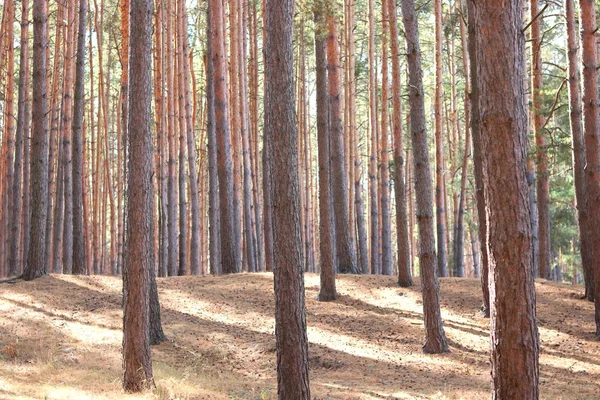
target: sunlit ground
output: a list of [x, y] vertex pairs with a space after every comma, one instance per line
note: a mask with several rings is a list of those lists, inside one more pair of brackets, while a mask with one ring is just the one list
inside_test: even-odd
[[[0, 285], [0, 352], [0, 399], [274, 399], [276, 395], [273, 285], [271, 274], [242, 274], [233, 276], [168, 278], [159, 280], [163, 325], [169, 341], [153, 348], [156, 389], [139, 396], [125, 395], [121, 389], [121, 281], [111, 277], [77, 277], [53, 275], [28, 283]], [[488, 321], [479, 315], [480, 291], [478, 279], [442, 279], [441, 294], [445, 327], [452, 353], [441, 355], [425, 355], [420, 352], [423, 338], [422, 309], [418, 287], [407, 289], [398, 288], [392, 277], [340, 276], [338, 282], [339, 300], [333, 303], [317, 303], [319, 276], [308, 274], [306, 278], [307, 312], [312, 394], [316, 399], [480, 399], [489, 397]], [[579, 299], [583, 287], [538, 282], [538, 314], [542, 344], [541, 363], [541, 397], [548, 399], [600, 399], [600, 346], [594, 339], [593, 304]]]

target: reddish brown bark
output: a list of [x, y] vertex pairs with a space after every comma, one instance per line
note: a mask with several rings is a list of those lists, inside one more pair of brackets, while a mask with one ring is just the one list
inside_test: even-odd
[[527, 112], [525, 104], [525, 78], [524, 41], [522, 15], [522, 1], [517, 0], [503, 4], [490, 2], [474, 6], [477, 33], [476, 47], [477, 73], [481, 122], [481, 134], [484, 165], [484, 187], [488, 225], [491, 308], [491, 333], [492, 399], [537, 399], [539, 395], [538, 386], [539, 373], [538, 360], [539, 348], [536, 322], [534, 277], [532, 266], [532, 245], [531, 228], [528, 217], [530, 205], [527, 194]]
[[600, 147], [599, 130], [600, 126], [598, 96], [598, 80], [596, 36], [597, 27], [595, 7], [595, 2], [591, 0], [580, 0], [582, 28], [582, 40], [583, 50], [582, 54], [583, 74], [584, 136], [586, 155], [586, 177], [588, 208], [590, 210], [588, 228], [588, 234], [593, 252], [594, 285], [596, 333], [597, 338], [600, 338]]
[[573, 150], [573, 166], [575, 182], [575, 189], [580, 237], [580, 248], [585, 284], [585, 295], [588, 300], [593, 301], [594, 295], [593, 251], [588, 233], [589, 212], [585, 176], [585, 146], [582, 127], [582, 104], [580, 84], [580, 67], [581, 67], [578, 36], [579, 28], [576, 17], [575, 4], [574, 0], [565, 0], [565, 6], [568, 44], [567, 53], [569, 64], [569, 86], [570, 116]]

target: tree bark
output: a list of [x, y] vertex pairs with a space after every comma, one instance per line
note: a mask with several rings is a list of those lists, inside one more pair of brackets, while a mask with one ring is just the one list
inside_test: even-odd
[[585, 177], [585, 147], [582, 128], [582, 104], [580, 84], [580, 67], [578, 26], [574, 0], [566, 0], [565, 5], [568, 43], [567, 54], [569, 65], [569, 88], [570, 116], [573, 150], [573, 166], [575, 182], [575, 189], [580, 237], [580, 248], [585, 284], [585, 295], [588, 300], [594, 301], [594, 293], [593, 249], [590, 242], [588, 232], [589, 211], [587, 201], [587, 191]]
[[541, 47], [542, 43], [542, 29], [543, 17], [539, 15], [538, 0], [531, 0], [531, 41], [532, 59], [531, 66], [533, 126], [536, 144], [537, 190], [538, 224], [538, 242], [539, 249], [538, 268], [540, 278], [551, 279], [550, 272], [551, 255], [550, 240], [550, 221], [549, 208], [550, 196], [548, 162], [546, 136], [544, 130], [545, 118], [542, 113], [542, 90], [543, 80]]
[[152, 22], [153, 2], [149, 0], [131, 0], [130, 29], [131, 36], [130, 69], [129, 138], [129, 159], [126, 245], [124, 263], [124, 293], [123, 362], [124, 374], [123, 387], [126, 392], [138, 392], [153, 386], [153, 379], [149, 332], [150, 322], [149, 314], [150, 282], [155, 263], [154, 240], [154, 221], [153, 148], [151, 128], [151, 110]]
[[525, 82], [524, 39], [522, 16], [523, 1], [516, 0], [502, 4], [490, 2], [474, 5], [477, 32], [476, 53], [484, 172], [484, 186], [488, 224], [491, 305], [492, 379], [492, 399], [537, 399], [539, 395], [538, 387], [539, 371], [538, 362], [539, 346], [535, 307], [536, 302], [533, 269], [531, 226], [528, 219], [530, 206], [527, 194], [527, 112], [525, 102]]
[[369, 35], [368, 33], [369, 85], [369, 128], [371, 140], [371, 148], [369, 164], [370, 209], [370, 232], [371, 274], [381, 274], [381, 261], [379, 253], [379, 209], [377, 175], [377, 145], [378, 141], [377, 136], [377, 114], [376, 97], [377, 85], [376, 81], [375, 54], [374, 0], [369, 0], [368, 5]]
[[23, 189], [21, 184], [24, 167], [23, 162], [25, 147], [25, 129], [30, 124], [26, 122], [29, 118], [29, 0], [22, 0], [22, 11], [20, 45], [20, 58], [19, 63], [18, 104], [16, 134], [15, 141], [16, 145], [14, 165], [14, 178], [12, 190], [12, 199], [13, 207], [10, 224], [9, 261], [9, 267], [8, 276], [15, 276], [21, 271], [22, 267], [20, 252], [22, 250], [21, 235], [21, 222], [22, 200], [21, 196]]
[[585, 170], [589, 212], [588, 234], [593, 252], [594, 285], [596, 337], [600, 339], [600, 150], [599, 136], [600, 122], [598, 98], [598, 80], [596, 36], [597, 27], [595, 7], [595, 2], [591, 0], [580, 0], [582, 24], [583, 66], [583, 84], [584, 90], [583, 94], [584, 116], [584, 136], [586, 152], [586, 166]]
[[86, 256], [84, 238], [83, 199], [83, 184], [84, 180], [83, 157], [83, 148], [84, 144], [82, 130], [83, 124], [84, 102], [84, 94], [85, 86], [84, 82], [85, 68], [85, 45], [87, 10], [87, 0], [80, 0], [79, 9], [79, 27], [78, 31], [74, 99], [73, 128], [73, 162], [72, 166], [73, 176], [73, 242], [72, 274], [86, 274]]
[[211, 9], [211, 24], [210, 28], [211, 40], [211, 59], [213, 70], [213, 75], [215, 115], [215, 125], [217, 141], [217, 152], [220, 208], [220, 233], [222, 273], [236, 273], [241, 272], [241, 259], [236, 238], [234, 199], [234, 183], [232, 159], [231, 140], [228, 118], [228, 108], [227, 91], [228, 93], [224, 28], [222, 23], [223, 13], [223, 3], [219, 0], [210, 0], [209, 5]]
[[33, 45], [33, 127], [32, 135], [33, 141], [31, 152], [31, 204], [30, 237], [27, 260], [23, 276], [24, 280], [32, 280], [46, 274], [45, 246], [48, 193], [48, 148], [47, 125], [47, 86], [46, 67], [47, 27], [48, 13], [47, 0], [34, 0], [33, 7], [34, 40]]
[[266, 0], [265, 75], [266, 79], [265, 106], [265, 139], [266, 151], [271, 155], [267, 159], [272, 174], [264, 177], [269, 181], [270, 196], [273, 207], [272, 223], [274, 252], [273, 257], [274, 281], [276, 308], [276, 335], [278, 383], [278, 399], [283, 400], [310, 400], [308, 352], [303, 275], [302, 245], [300, 230], [300, 215], [297, 136], [294, 107], [293, 64], [293, 47], [292, 38], [294, 4], [292, 0]]
[[319, 226], [320, 276], [320, 291], [318, 297], [320, 301], [333, 301], [337, 297], [335, 276], [336, 268], [334, 251], [335, 245], [334, 225], [332, 223], [332, 208], [330, 158], [330, 147], [328, 118], [326, 55], [325, 42], [326, 28], [320, 11], [316, 11], [314, 15], [315, 23], [315, 53], [316, 75], [318, 156], [319, 166], [319, 216], [320, 222]]
[[483, 300], [481, 310], [484, 317], [490, 317], [490, 296], [488, 280], [489, 261], [488, 254], [488, 244], [486, 210], [483, 176], [483, 156], [481, 132], [480, 127], [479, 94], [480, 93], [477, 66], [478, 62], [476, 48], [476, 39], [477, 33], [475, 23], [475, 13], [473, 0], [467, 0], [468, 14], [468, 41], [470, 64], [471, 98], [471, 129], [473, 149], [474, 155], [473, 159], [474, 166], [475, 188], [478, 222], [478, 232], [481, 245], [481, 273], [482, 295]]
[[333, 16], [329, 16], [327, 20], [328, 34], [326, 39], [329, 101], [329, 122], [331, 161], [331, 183], [335, 221], [336, 243], [338, 268], [340, 273], [359, 273], [356, 262], [356, 255], [350, 233], [349, 221], [348, 198], [344, 155], [343, 131], [341, 114], [340, 73], [339, 46], [337, 34], [337, 22]]
[[432, 187], [432, 180], [429, 165], [427, 136], [425, 118], [424, 97], [418, 27], [415, 10], [414, 0], [402, 0], [401, 4], [405, 31], [409, 73], [409, 92], [411, 123], [411, 134], [413, 149], [413, 156], [415, 183], [417, 220], [419, 225], [420, 247], [419, 253], [424, 316], [426, 335], [425, 343], [422, 350], [426, 353], [440, 353], [449, 351], [442, 323], [439, 299], [439, 284], [437, 272], [433, 220]]
[[406, 191], [404, 160], [403, 156], [404, 152], [403, 143], [401, 88], [400, 56], [398, 26], [397, 25], [397, 10], [395, 0], [389, 0], [387, 1], [390, 24], [393, 88], [393, 107], [394, 113], [393, 117], [394, 149], [394, 180], [396, 215], [396, 226], [398, 253], [398, 284], [402, 287], [408, 287], [413, 285], [411, 270], [410, 250], [406, 201]]
[[435, 78], [436, 82], [435, 89], [435, 100], [434, 104], [435, 116], [435, 125], [436, 185], [435, 189], [436, 203], [437, 250], [437, 264], [439, 277], [447, 277], [446, 221], [444, 176], [445, 172], [444, 164], [443, 141], [443, 117], [442, 113], [443, 97], [442, 60], [442, 0], [435, 0], [434, 5], [435, 27]]
[[381, 224], [381, 231], [382, 275], [391, 275], [393, 271], [393, 266], [391, 242], [391, 223], [390, 208], [389, 185], [389, 107], [389, 79], [388, 56], [389, 16], [387, 1], [384, 0], [382, 4], [382, 33], [381, 37], [382, 49], [382, 74], [381, 119], [380, 164], [380, 183]]

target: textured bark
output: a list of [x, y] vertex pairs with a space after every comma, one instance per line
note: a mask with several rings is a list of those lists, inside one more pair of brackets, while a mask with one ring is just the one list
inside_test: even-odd
[[242, 161], [243, 183], [243, 219], [245, 244], [244, 246], [246, 262], [248, 266], [247, 271], [252, 272], [257, 272], [256, 245], [256, 241], [253, 217], [253, 202], [252, 189], [253, 181], [250, 154], [250, 136], [248, 116], [249, 112], [248, 107], [248, 89], [246, 68], [245, 61], [246, 61], [245, 42], [245, 33], [243, 11], [244, 5], [242, 0], [238, 0], [238, 11], [239, 16], [238, 21], [239, 53], [239, 66], [238, 70], [240, 109], [239, 108], [240, 124], [240, 133], [242, 141]]
[[600, 339], [600, 148], [599, 138], [600, 120], [598, 98], [598, 80], [596, 36], [597, 27], [595, 7], [595, 2], [591, 0], [580, 0], [582, 28], [583, 61], [583, 84], [584, 90], [583, 94], [584, 116], [584, 135], [586, 154], [586, 165], [585, 169], [589, 215], [588, 234], [593, 253], [594, 288], [595, 308], [596, 337]]
[[444, 173], [445, 175], [443, 144], [443, 114], [442, 110], [443, 104], [442, 53], [442, 0], [435, 0], [434, 5], [435, 27], [435, 81], [436, 79], [434, 108], [435, 114], [435, 146], [436, 162], [435, 166], [436, 176], [435, 190], [436, 204], [437, 253], [437, 265], [439, 277], [447, 277], [446, 219]]
[[[217, 275], [221, 273], [220, 246], [219, 202], [217, 160], [217, 143], [215, 124], [214, 96], [213, 75], [213, 66], [212, 62], [206, 62], [206, 75], [208, 78], [206, 83], [207, 123], [208, 160], [209, 180], [209, 217], [210, 233], [209, 231], [210, 270], [211, 274]], [[212, 35], [209, 30], [207, 37], [207, 55], [212, 54]], [[212, 27], [211, 17], [212, 19], [211, 7], [207, 7], [207, 26]]]
[[84, 179], [83, 158], [83, 147], [84, 145], [82, 129], [83, 125], [84, 101], [85, 47], [86, 24], [87, 14], [87, 0], [80, 0], [79, 7], [79, 27], [78, 31], [75, 79], [74, 100], [73, 127], [72, 133], [73, 137], [72, 159], [73, 187], [73, 243], [72, 274], [86, 274], [86, 256], [84, 238], [83, 201], [83, 183]]
[[570, 119], [573, 149], [573, 166], [575, 182], [575, 189], [580, 237], [580, 248], [585, 284], [585, 295], [588, 300], [594, 301], [594, 294], [593, 250], [588, 233], [588, 226], [589, 214], [585, 176], [585, 147], [582, 126], [582, 104], [580, 84], [580, 67], [578, 25], [576, 17], [575, 4], [574, 0], [565, 0], [565, 6], [568, 44], [567, 51], [569, 66], [569, 85]]
[[387, 0], [382, 2], [382, 33], [381, 37], [382, 51], [382, 68], [381, 125], [380, 158], [380, 188], [381, 220], [381, 249], [382, 257], [381, 261], [382, 265], [381, 267], [383, 275], [391, 275], [393, 271], [393, 267], [391, 239], [391, 223], [390, 208], [389, 185], [389, 81], [388, 54], [389, 21]]
[[488, 244], [486, 210], [483, 176], [483, 153], [481, 141], [479, 101], [479, 87], [477, 69], [476, 37], [477, 33], [475, 25], [474, 5], [473, 0], [467, 0], [468, 12], [468, 41], [470, 64], [471, 98], [471, 129], [473, 149], [474, 154], [473, 157], [478, 224], [478, 232], [481, 245], [481, 271], [482, 297], [483, 301], [481, 310], [484, 317], [489, 317], [490, 313], [490, 297], [488, 279], [489, 264], [488, 251]]
[[[121, 142], [119, 148], [123, 150], [119, 152], [119, 169], [122, 173], [123, 177], [120, 181], [120, 192], [124, 195], [126, 190], [124, 182], [126, 181], [127, 169], [126, 155], [127, 147], [128, 130], [129, 108], [129, 89], [128, 85], [129, 73], [129, 48], [130, 0], [119, 0], [120, 14], [121, 50], [120, 58], [121, 64], [120, 89], [121, 103], [121, 118], [119, 122], [121, 130]], [[125, 214], [123, 210], [124, 206], [120, 206], [119, 209], [119, 227], [118, 271], [122, 270], [124, 244], [125, 220]], [[159, 103], [156, 108], [157, 124], [157, 129], [159, 140], [162, 137], [164, 124], [162, 116], [162, 96], [155, 96], [155, 101]], [[162, 65], [159, 64], [155, 70], [155, 76], [162, 83]], [[162, 37], [161, 33], [162, 29], [156, 29], [157, 42]], [[164, 245], [159, 249], [160, 253], [161, 258]], [[155, 15], [155, 19], [159, 17], [158, 11]], [[159, 89], [163, 90], [163, 85], [161, 84]], [[123, 203], [119, 201], [120, 205]]]
[[283, 400], [310, 400], [308, 350], [303, 275], [302, 245], [300, 230], [300, 213], [297, 136], [294, 107], [293, 66], [293, 50], [292, 37], [294, 4], [292, 0], [266, 0], [265, 74], [266, 79], [265, 106], [265, 145], [270, 156], [267, 161], [273, 174], [267, 176], [273, 207], [272, 221], [274, 254], [273, 259], [275, 298], [276, 305], [275, 318], [278, 382], [278, 399]]
[[371, 274], [381, 274], [381, 261], [379, 252], [380, 248], [379, 243], [379, 209], [377, 175], [377, 145], [378, 141], [377, 136], [377, 117], [376, 94], [377, 89], [375, 61], [375, 55], [374, 0], [369, 0], [368, 4], [369, 38], [368, 48], [369, 70], [369, 129], [371, 140], [371, 147], [369, 165], [370, 210], [370, 235], [371, 233], [370, 244]]
[[22, 15], [21, 24], [19, 72], [18, 95], [18, 106], [15, 145], [16, 144], [14, 164], [14, 178], [12, 190], [12, 201], [13, 207], [10, 224], [9, 250], [9, 265], [8, 276], [15, 276], [22, 270], [22, 262], [20, 254], [21, 232], [22, 188], [21, 184], [24, 167], [23, 163], [25, 144], [25, 129], [30, 124], [25, 121], [29, 119], [29, 92], [28, 88], [29, 80], [29, 0], [22, 0]]
[[538, 399], [538, 387], [539, 371], [538, 362], [539, 346], [536, 322], [534, 277], [532, 266], [532, 248], [531, 227], [528, 219], [530, 206], [527, 194], [527, 112], [525, 102], [525, 82], [524, 39], [522, 16], [523, 1], [516, 0], [502, 4], [489, 2], [474, 5], [477, 34], [476, 42], [477, 77], [480, 91], [479, 99], [481, 122], [481, 134], [484, 165], [484, 186], [488, 224], [491, 308], [491, 329], [492, 399]]
[[46, 222], [48, 215], [47, 205], [48, 199], [48, 148], [47, 125], [47, 84], [46, 69], [47, 61], [46, 57], [48, 9], [46, 0], [34, 0], [33, 7], [33, 30], [34, 34], [33, 49], [33, 114], [32, 118], [33, 124], [31, 158], [31, 205], [30, 236], [26, 266], [23, 275], [24, 280], [32, 280], [47, 273], [45, 255]]
[[538, 224], [538, 240], [539, 252], [538, 264], [539, 278], [550, 279], [551, 266], [550, 229], [550, 213], [549, 208], [550, 196], [548, 162], [546, 135], [544, 130], [545, 118], [542, 112], [542, 87], [543, 81], [541, 47], [542, 43], [542, 29], [543, 17], [539, 15], [538, 0], [530, 0], [531, 22], [531, 39], [532, 59], [531, 66], [533, 127], [536, 145], [537, 189]]
[[224, 28], [222, 23], [223, 13], [223, 3], [219, 0], [210, 0], [209, 5], [211, 9], [211, 53], [210, 57], [212, 62], [213, 72], [212, 78], [214, 87], [215, 125], [217, 141], [217, 156], [219, 191], [221, 262], [222, 266], [221, 273], [236, 273], [241, 272], [241, 260], [238, 243], [236, 237], [234, 198], [234, 184], [231, 143], [231, 137], [228, 120], [227, 77]]
[[439, 284], [437, 272], [433, 220], [432, 187], [432, 180], [429, 165], [427, 136], [425, 118], [424, 97], [418, 27], [415, 11], [414, 0], [402, 0], [401, 4], [405, 31], [409, 74], [409, 92], [411, 123], [411, 135], [412, 141], [416, 199], [416, 211], [419, 228], [420, 246], [419, 253], [424, 316], [426, 339], [422, 350], [426, 353], [439, 353], [449, 351], [442, 323], [439, 299]]
[[173, 276], [177, 275], [178, 267], [177, 261], [178, 257], [177, 234], [177, 203], [176, 180], [176, 137], [175, 114], [175, 72], [173, 44], [173, 20], [174, 2], [165, 2], [165, 15], [167, 31], [165, 40], [166, 42], [166, 53], [165, 66], [167, 93], [167, 117], [168, 121], [167, 125], [168, 155], [168, 177], [167, 182], [168, 188], [167, 213], [168, 235], [168, 275]]
[[130, 28], [131, 38], [130, 63], [129, 67], [131, 72], [129, 83], [131, 94], [129, 108], [129, 160], [127, 212], [127, 227], [124, 266], [124, 277], [123, 367], [124, 371], [123, 387], [126, 392], [139, 392], [154, 385], [153, 380], [149, 327], [150, 282], [155, 263], [154, 240], [154, 220], [153, 149], [151, 127], [151, 110], [152, 20], [153, 2], [149, 0], [132, 0]]
[[177, 106], [179, 143], [178, 162], [178, 170], [179, 218], [179, 242], [178, 247], [179, 251], [177, 275], [182, 276], [187, 275], [187, 256], [188, 252], [187, 241], [187, 197], [185, 181], [186, 136], [186, 127], [185, 110], [183, 69], [182, 62], [187, 62], [187, 59], [182, 58], [181, 47], [176, 50], [177, 66], [177, 72], [175, 82], [177, 89]]
[[356, 255], [350, 233], [347, 184], [347, 177], [344, 159], [343, 131], [341, 113], [341, 106], [339, 54], [339, 45], [337, 35], [337, 24], [334, 17], [330, 16], [327, 21], [328, 33], [326, 40], [329, 102], [329, 122], [331, 161], [331, 186], [335, 219], [336, 245], [338, 267], [340, 273], [359, 273], [356, 262]]
[[[470, 156], [471, 134], [471, 114], [470, 96], [472, 92], [470, 77], [470, 63], [468, 49], [468, 37], [465, 20], [461, 18], [460, 23], [460, 32], [462, 48], [463, 68], [465, 72], [465, 92], [464, 99], [465, 125], [465, 130], [464, 149], [462, 162], [460, 188], [458, 206], [456, 213], [453, 247], [453, 264], [456, 277], [465, 277], [465, 267], [464, 258], [465, 236], [464, 217], [466, 205], [468, 169], [468, 161]], [[454, 93], [456, 88], [453, 88]]]
[[186, 127], [187, 150], [188, 154], [189, 182], [189, 186], [191, 201], [190, 207], [191, 215], [191, 225], [190, 234], [191, 238], [190, 251], [190, 270], [193, 275], [198, 275], [200, 271], [200, 211], [198, 185], [198, 178], [194, 128], [193, 119], [190, 64], [188, 56], [190, 52], [188, 34], [188, 21], [184, 2], [180, 1], [180, 22], [182, 54], [183, 59], [180, 61], [183, 68]]
[[72, 152], [71, 139], [72, 135], [73, 85], [73, 67], [75, 31], [75, 24], [70, 22], [75, 20], [75, 7], [73, 2], [68, 2], [67, 11], [67, 16], [69, 23], [67, 26], [66, 45], [63, 75], [64, 74], [62, 108], [62, 157], [64, 201], [64, 224], [59, 228], [63, 228], [62, 241], [62, 264], [60, 270], [65, 273], [70, 274], [72, 270], [73, 244], [73, 190], [72, 167]]
[[4, 2], [4, 7], [7, 12], [3, 21], [5, 30], [4, 34], [5, 38], [6, 46], [0, 48], [0, 51], [6, 51], [6, 56], [7, 60], [6, 71], [7, 81], [4, 94], [4, 105], [3, 150], [2, 165], [1, 167], [4, 178], [0, 185], [2, 188], [2, 203], [0, 215], [0, 260], [2, 263], [0, 270], [0, 275], [4, 270], [8, 258], [9, 248], [9, 237], [8, 233], [14, 205], [11, 198], [14, 174], [15, 129], [14, 98], [15, 100], [14, 59], [14, 41], [15, 5], [13, 0], [8, 0]]
[[317, 113], [318, 158], [319, 166], [319, 216], [320, 222], [319, 226], [320, 276], [320, 291], [318, 297], [320, 301], [332, 301], [337, 297], [335, 275], [336, 269], [334, 252], [335, 247], [334, 228], [332, 221], [331, 175], [330, 166], [330, 148], [328, 118], [327, 83], [325, 37], [326, 33], [322, 17], [319, 12], [315, 12], [315, 48]]
[[[61, 53], [64, 43], [62, 37], [64, 32], [65, 6], [60, 2], [57, 6], [57, 17], [54, 52], [55, 55], [53, 63], [50, 108], [50, 131], [49, 144], [48, 167], [48, 192], [47, 215], [51, 216], [54, 209], [53, 193], [55, 192], [56, 182], [55, 160], [58, 149], [57, 143], [58, 139], [59, 123], [59, 92], [60, 74], [59, 70], [61, 57], [57, 55]], [[53, 258], [51, 252], [54, 218], [48, 217], [46, 223], [45, 255], [46, 261], [46, 269], [51, 270]]]
[[398, 284], [402, 287], [408, 287], [413, 285], [411, 273], [411, 266], [409, 236], [408, 222], [406, 202], [406, 190], [404, 161], [403, 156], [404, 152], [403, 143], [401, 88], [400, 56], [399, 39], [397, 21], [397, 10], [395, 0], [389, 0], [387, 1], [390, 24], [390, 39], [392, 62], [393, 98], [393, 103], [394, 165], [395, 169], [394, 174], [394, 179], [396, 215], [396, 226], [398, 253]]

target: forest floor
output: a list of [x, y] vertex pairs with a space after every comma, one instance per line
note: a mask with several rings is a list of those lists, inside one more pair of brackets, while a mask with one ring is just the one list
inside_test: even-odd
[[[140, 396], [124, 395], [121, 389], [121, 280], [114, 277], [79, 277], [52, 275], [34, 281], [0, 285], [0, 352], [0, 399], [276, 399], [276, 375], [272, 275], [264, 273], [216, 277], [188, 277], [159, 279], [163, 325], [169, 341], [152, 348], [156, 389]], [[472, 279], [442, 279], [441, 284], [442, 314], [452, 352], [442, 355], [423, 355], [421, 349], [424, 334], [419, 286], [407, 289], [397, 287], [392, 277], [356, 276], [338, 276], [339, 299], [332, 303], [316, 302], [319, 277], [309, 273], [306, 277], [307, 313], [312, 396], [316, 399], [488, 399], [490, 386], [488, 321], [480, 316], [480, 281]], [[580, 299], [583, 287], [545, 282], [537, 282], [538, 318], [541, 340], [541, 397], [547, 399], [600, 399], [600, 343], [594, 340], [593, 304]]]

